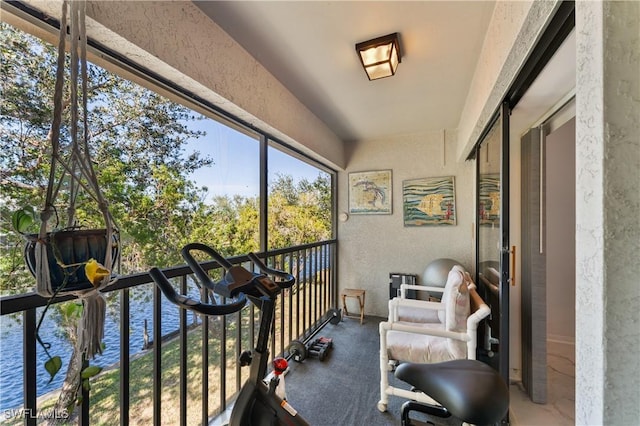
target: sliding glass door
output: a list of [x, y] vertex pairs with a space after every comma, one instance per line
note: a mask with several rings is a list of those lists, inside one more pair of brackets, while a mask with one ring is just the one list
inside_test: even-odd
[[505, 103], [496, 114], [494, 123], [484, 135], [476, 150], [477, 182], [476, 255], [477, 282], [482, 296], [491, 309], [491, 315], [486, 327], [482, 331], [483, 346], [479, 358], [496, 368], [508, 383], [509, 363], [509, 218], [508, 214], [509, 174], [509, 109]]

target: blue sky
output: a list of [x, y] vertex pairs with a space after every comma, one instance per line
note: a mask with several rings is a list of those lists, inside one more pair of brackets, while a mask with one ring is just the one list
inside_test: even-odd
[[[257, 196], [259, 192], [259, 141], [220, 123], [212, 119], [205, 119], [200, 121], [189, 122], [190, 127], [206, 132], [206, 136], [189, 142], [185, 154], [198, 150], [203, 154], [212, 157], [214, 162], [212, 166], [201, 169], [191, 175], [198, 185], [209, 187], [209, 197], [220, 195], [239, 195], [247, 197]], [[278, 173], [292, 176], [296, 182], [305, 178], [310, 181], [316, 180], [320, 170], [306, 163], [270, 147], [268, 153], [269, 181], [275, 179]]]

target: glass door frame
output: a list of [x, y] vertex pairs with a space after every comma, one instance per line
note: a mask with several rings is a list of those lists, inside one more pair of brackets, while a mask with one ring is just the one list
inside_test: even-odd
[[480, 200], [480, 150], [494, 125], [499, 122], [500, 126], [500, 191], [499, 258], [500, 270], [499, 293], [499, 328], [500, 332], [498, 348], [498, 371], [505, 381], [509, 384], [509, 298], [510, 274], [509, 205], [510, 178], [509, 155], [509, 121], [510, 111], [509, 104], [505, 101], [501, 105], [490, 121], [485, 131], [481, 136], [475, 149], [476, 169], [476, 206], [475, 249], [476, 283], [481, 286], [480, 276], [480, 224], [479, 210]]
[[509, 241], [510, 222], [509, 215], [510, 168], [509, 164], [510, 158], [509, 123], [510, 111], [514, 108], [567, 37], [575, 27], [575, 1], [561, 1], [558, 5], [550, 21], [533, 48], [528, 57], [504, 96], [503, 101], [484, 128], [474, 147], [469, 154], [468, 159], [476, 159], [476, 218], [475, 235], [476, 239], [475, 250], [476, 281], [480, 286], [479, 277], [479, 251], [480, 247], [479, 232], [479, 184], [480, 168], [479, 159], [480, 147], [487, 137], [498, 119], [502, 118], [501, 127], [502, 136], [501, 151], [501, 202], [500, 213], [501, 217], [500, 240], [500, 295], [499, 302], [501, 315], [499, 325], [502, 334], [498, 352], [499, 359], [498, 370], [505, 381], [509, 384], [509, 332], [511, 271], [509, 262], [511, 253]]

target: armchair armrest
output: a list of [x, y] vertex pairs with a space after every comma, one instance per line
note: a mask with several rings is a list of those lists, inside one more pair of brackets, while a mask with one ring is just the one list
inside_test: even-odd
[[389, 301], [389, 316], [388, 318], [389, 322], [399, 322], [399, 311], [401, 307], [410, 308], [415, 311], [420, 310], [429, 311], [433, 313], [432, 315], [426, 314], [426, 316], [433, 316], [438, 311], [442, 311], [446, 308], [439, 302], [434, 302], [411, 299], [395, 298]]
[[491, 309], [482, 299], [474, 288], [470, 288], [470, 294], [472, 311], [471, 315], [467, 319], [467, 329], [473, 328], [475, 331], [480, 321], [489, 316]]
[[400, 296], [402, 299], [406, 299], [406, 292], [409, 290], [423, 291], [432, 292], [443, 293], [445, 288], [438, 287], [434, 287], [421, 285], [401, 284], [400, 287]]
[[379, 327], [381, 336], [384, 336], [385, 346], [386, 348], [386, 332], [391, 330], [398, 331], [402, 331], [408, 333], [432, 336], [447, 338], [467, 342], [472, 339], [471, 338], [468, 333], [449, 331], [438, 328], [434, 328], [422, 327], [418, 325], [413, 325], [402, 323], [380, 322]]

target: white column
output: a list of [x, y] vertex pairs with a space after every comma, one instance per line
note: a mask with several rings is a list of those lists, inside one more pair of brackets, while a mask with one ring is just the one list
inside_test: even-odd
[[576, 107], [576, 339], [576, 425], [618, 425], [637, 424], [640, 415], [640, 217], [640, 1], [603, 2], [577, 1], [576, 6], [577, 65]]

